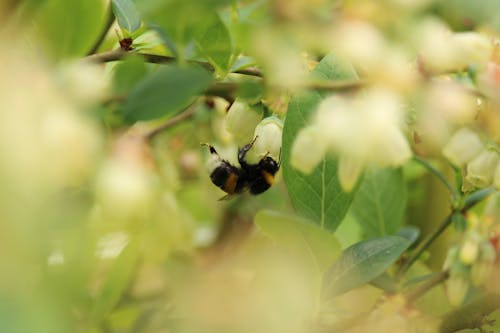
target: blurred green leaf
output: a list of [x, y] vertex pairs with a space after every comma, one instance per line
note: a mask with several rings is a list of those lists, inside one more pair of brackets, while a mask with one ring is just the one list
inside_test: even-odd
[[372, 169], [366, 171], [362, 182], [359, 187], [351, 208], [354, 215], [362, 227], [368, 238], [390, 235], [396, 234], [400, 227], [407, 201], [406, 188], [402, 171], [401, 169], [386, 168], [382, 169]]
[[386, 236], [383, 237], [361, 242], [354, 245], [348, 248], [344, 251], [339, 259], [326, 273], [323, 281], [322, 296], [326, 299], [333, 297], [355, 288], [369, 282], [380, 275], [392, 264], [396, 261], [399, 257], [408, 247], [410, 243], [407, 239], [397, 236]]
[[207, 15], [197, 29], [195, 36], [197, 46], [200, 52], [217, 70], [221, 75], [225, 75], [229, 70], [233, 51], [231, 39], [228, 31], [225, 25], [217, 14], [213, 13], [212, 15]]
[[[291, 148], [298, 132], [304, 127], [308, 125], [308, 121], [315, 111], [318, 105], [325, 96], [315, 91], [311, 91], [294, 96], [289, 105], [283, 131], [283, 175], [293, 205], [299, 214], [311, 219], [322, 227], [334, 231], [343, 219], [354, 197], [355, 189], [348, 194], [342, 190], [337, 176], [338, 162], [334, 156], [327, 155], [319, 165], [309, 174], [304, 174], [290, 166], [290, 156]], [[312, 72], [312, 77], [327, 80], [343, 80], [358, 79], [357, 75], [352, 66], [341, 61], [332, 55], [327, 55]]]
[[35, 29], [38, 32], [47, 51], [56, 58], [71, 57], [77, 57], [85, 55], [92, 47], [101, 32], [102, 28], [105, 23], [104, 16], [105, 9], [103, 0], [75, 0], [71, 1], [61, 0], [47, 1], [39, 8], [34, 17]]
[[262, 210], [257, 213], [255, 217], [255, 223], [263, 233], [278, 243], [284, 246], [308, 255], [321, 274], [327, 269], [338, 256], [341, 250], [340, 244], [334, 235], [307, 220], [267, 210]]
[[92, 323], [99, 323], [102, 319], [107, 317], [119, 301], [131, 278], [139, 255], [138, 242], [134, 240], [131, 240], [116, 259], [112, 265], [108, 274], [94, 302], [91, 317]]
[[119, 26], [123, 29], [127, 30], [130, 33], [132, 33], [138, 29], [141, 25], [141, 18], [133, 1], [131, 0], [112, 0], [112, 6], [114, 14], [118, 21]]
[[418, 238], [420, 235], [420, 229], [414, 226], [404, 226], [404, 227], [400, 229], [396, 235], [399, 236], [403, 237], [409, 240], [410, 241], [410, 245], [414, 243]]
[[113, 89], [116, 94], [123, 94], [127, 93], [146, 76], [147, 72], [146, 65], [144, 61], [141, 57], [129, 57], [116, 64], [114, 68], [113, 85]]
[[208, 87], [212, 80], [211, 74], [199, 67], [191, 67], [165, 66], [146, 78], [134, 87], [127, 99], [122, 112], [126, 120], [130, 121], [147, 120], [155, 119], [178, 111], [186, 107], [192, 102], [194, 97], [202, 92]]

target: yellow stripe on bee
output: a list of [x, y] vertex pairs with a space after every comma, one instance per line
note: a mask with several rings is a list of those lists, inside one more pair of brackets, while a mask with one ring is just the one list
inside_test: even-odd
[[275, 177], [270, 173], [266, 171], [262, 171], [262, 174], [268, 184], [271, 186], [273, 185]]
[[237, 185], [238, 177], [235, 173], [230, 173], [230, 174], [228, 178], [224, 184], [223, 189], [226, 193], [231, 194], [233, 194]]

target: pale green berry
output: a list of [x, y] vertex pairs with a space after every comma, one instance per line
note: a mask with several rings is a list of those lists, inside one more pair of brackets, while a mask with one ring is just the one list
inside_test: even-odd
[[477, 156], [481, 151], [483, 149], [483, 145], [478, 135], [473, 131], [469, 129], [464, 127], [453, 134], [453, 135], [449, 141], [443, 149], [443, 155], [453, 164], [459, 167], [463, 167], [467, 163]]

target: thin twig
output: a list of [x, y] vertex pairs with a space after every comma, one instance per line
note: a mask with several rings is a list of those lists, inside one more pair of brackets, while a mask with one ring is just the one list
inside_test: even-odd
[[[158, 64], [171, 63], [176, 61], [175, 57], [163, 55], [149, 54], [134, 52], [128, 52], [121, 49], [116, 49], [114, 50], [105, 52], [97, 54], [93, 54], [86, 57], [83, 59], [92, 62], [99, 63], [103, 63], [121, 60], [126, 56], [131, 56], [142, 57], [146, 62]], [[235, 73], [253, 76], [262, 77], [262, 72], [256, 68], [252, 67], [238, 70], [232, 73]], [[202, 61], [191, 60], [187, 63], [196, 64], [212, 72], [215, 70], [214, 68], [210, 63]]]
[[196, 113], [198, 109], [198, 105], [195, 103], [193, 103], [182, 112], [173, 117], [169, 119], [164, 123], [153, 129], [145, 135], [145, 138], [150, 141], [159, 134], [165, 130], [191, 117]]
[[441, 172], [426, 160], [416, 156], [413, 157], [414, 160], [422, 165], [438, 178], [448, 189], [451, 194], [453, 198], [453, 201], [456, 202], [460, 199], [460, 196], [456, 189], [452, 186]]
[[115, 17], [112, 10], [112, 4], [110, 0], [107, 10], [106, 15], [106, 21], [102, 31], [98, 39], [95, 43], [91, 49], [87, 54], [88, 55], [93, 55], [98, 50], [105, 38], [109, 30], [113, 24], [115, 20]]
[[419, 245], [415, 250], [408, 260], [401, 266], [397, 274], [397, 277], [400, 278], [412, 265], [420, 256], [441, 233], [451, 224], [453, 215], [456, 213], [463, 213], [465, 212], [494, 192], [494, 188], [485, 188], [477, 191], [468, 196], [465, 200], [462, 208], [458, 208], [453, 210], [441, 223], [435, 231], [427, 236]]
[[443, 271], [438, 273], [433, 276], [428, 280], [417, 287], [409, 291], [406, 295], [406, 299], [408, 303], [411, 303], [423, 295], [432, 288], [446, 280], [449, 276], [449, 271]]

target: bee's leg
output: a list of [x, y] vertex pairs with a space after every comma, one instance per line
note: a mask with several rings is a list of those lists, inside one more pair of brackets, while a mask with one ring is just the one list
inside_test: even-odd
[[201, 143], [201, 146], [205, 146], [208, 147], [211, 154], [214, 154], [220, 157], [220, 156], [217, 152], [213, 146], [207, 143]]
[[247, 144], [243, 147], [239, 149], [238, 154], [238, 161], [242, 167], [248, 165], [246, 161], [245, 162], [245, 157], [249, 150], [251, 149], [255, 142], [258, 137], [257, 135], [251, 142]]

